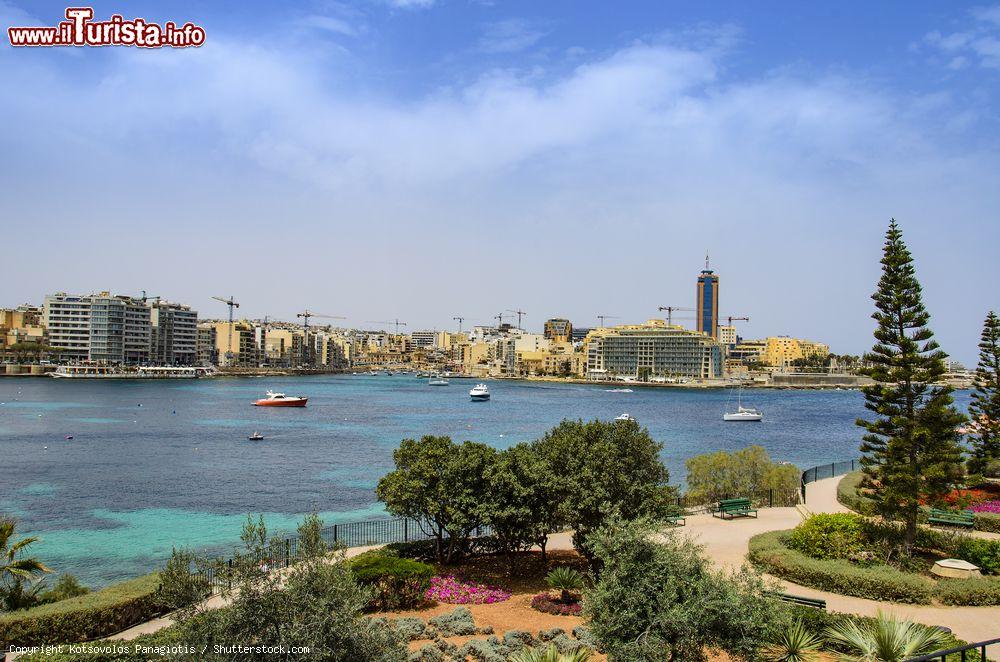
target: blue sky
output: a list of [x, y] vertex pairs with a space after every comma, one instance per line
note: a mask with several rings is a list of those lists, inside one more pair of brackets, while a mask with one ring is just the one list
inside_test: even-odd
[[[899, 219], [915, 256], [933, 326], [947, 352], [971, 363], [985, 311], [1000, 308], [997, 79], [1000, 74], [1000, 5], [958, 3], [522, 2], [451, 0], [365, 0], [357, 2], [94, 2], [98, 19], [114, 14], [202, 24], [209, 35], [205, 47], [182, 51], [125, 49], [0, 49], [0, 216], [4, 225], [0, 306], [38, 300], [51, 290], [149, 292], [189, 303], [207, 315], [225, 314], [209, 296], [235, 294], [247, 315], [291, 318], [304, 308], [348, 317], [348, 324], [398, 317], [414, 328], [451, 327], [454, 314], [485, 322], [505, 309], [522, 308], [534, 330], [549, 316], [567, 316], [583, 327], [600, 313], [635, 322], [656, 315], [658, 305], [690, 306], [706, 248], [721, 279], [722, 314], [750, 315], [745, 337], [785, 334], [826, 340], [836, 352], [860, 352], [871, 344], [871, 300], [887, 218]], [[63, 16], [64, 3], [0, 1], [0, 24], [53, 25]]]

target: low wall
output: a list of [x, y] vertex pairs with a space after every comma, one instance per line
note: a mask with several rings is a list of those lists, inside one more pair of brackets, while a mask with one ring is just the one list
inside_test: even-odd
[[783, 386], [796, 387], [842, 387], [855, 388], [874, 383], [869, 377], [846, 374], [808, 373], [794, 373], [792, 374], [776, 374], [772, 375], [771, 385], [777, 387]]

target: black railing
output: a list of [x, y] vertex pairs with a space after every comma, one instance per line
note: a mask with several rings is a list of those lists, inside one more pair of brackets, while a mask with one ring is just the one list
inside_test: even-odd
[[806, 485], [817, 480], [835, 477], [852, 472], [860, 468], [860, 464], [859, 460], [854, 459], [818, 465], [806, 470], [802, 473], [801, 484], [801, 495], [804, 502], [806, 495]]
[[793, 506], [799, 503], [799, 490], [794, 487], [790, 489], [766, 489], [747, 494], [720, 494], [698, 498], [692, 498], [686, 495], [678, 498], [677, 505], [680, 510], [688, 514], [694, 514], [712, 511], [718, 505], [718, 501], [733, 498], [748, 498], [754, 507], [762, 508], [767, 507], [786, 507]]
[[[417, 521], [407, 518], [385, 518], [335, 524], [322, 528], [321, 537], [328, 546], [337, 546], [352, 548], [429, 540], [435, 537], [426, 533]], [[255, 567], [265, 572], [288, 567], [300, 559], [298, 535], [294, 535], [270, 541], [265, 547], [250, 554], [239, 553], [229, 558], [218, 558], [208, 563], [195, 573], [204, 578], [206, 585], [213, 593], [231, 581], [233, 564], [238, 561], [245, 567]], [[472, 531], [473, 538], [491, 535], [491, 527], [485, 526]]]
[[[906, 662], [940, 662], [946, 660], [949, 655], [960, 655], [961, 662], [975, 662], [975, 660], [980, 660], [980, 662], [987, 662], [987, 647], [996, 644], [1000, 644], [1000, 638], [996, 638], [990, 640], [969, 644], [962, 646], [939, 651], [929, 654], [913, 658], [909, 658]], [[969, 657], [969, 651], [973, 653]]]

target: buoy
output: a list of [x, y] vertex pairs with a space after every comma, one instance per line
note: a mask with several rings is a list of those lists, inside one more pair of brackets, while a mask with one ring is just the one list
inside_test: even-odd
[[175, 415], [177, 413], [176, 410], [173, 410], [172, 413], [173, 414]]
[[140, 403], [136, 405], [139, 406], [137, 407], [141, 407], [143, 405]]

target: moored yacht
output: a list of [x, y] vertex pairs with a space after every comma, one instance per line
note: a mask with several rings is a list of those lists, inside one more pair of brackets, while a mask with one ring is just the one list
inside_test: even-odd
[[440, 375], [435, 375], [430, 377], [428, 381], [428, 385], [435, 386], [446, 386], [450, 383], [447, 379]]
[[615, 418], [616, 421], [635, 421], [636, 419], [632, 416], [626, 412], [627, 413], [623, 413]]
[[259, 399], [252, 404], [256, 406], [291, 407], [305, 407], [309, 398], [288, 396], [282, 393], [267, 391], [265, 398]]
[[761, 411], [755, 408], [746, 408], [742, 406], [742, 383], [738, 391], [738, 406], [736, 412], [724, 412], [723, 420], [727, 422], [757, 422], [762, 421], [763, 415]]
[[490, 394], [487, 385], [484, 383], [480, 383], [471, 389], [469, 393], [471, 399], [475, 401], [482, 401], [490, 399]]

